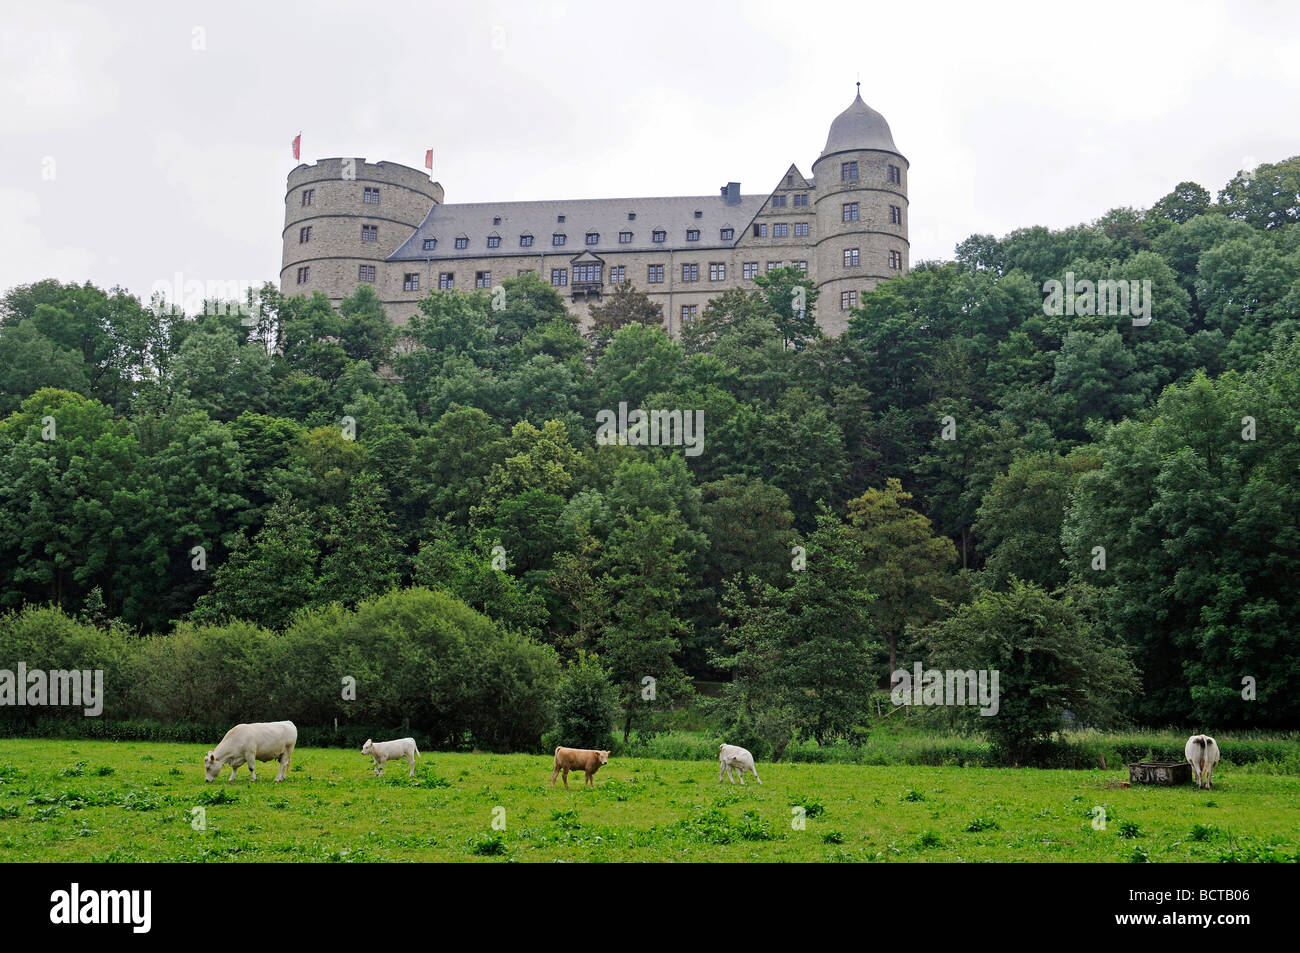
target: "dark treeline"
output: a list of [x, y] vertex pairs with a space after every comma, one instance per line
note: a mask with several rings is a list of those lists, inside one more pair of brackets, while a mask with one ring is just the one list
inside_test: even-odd
[[[844, 336], [828, 340], [815, 330], [816, 292], [794, 268], [766, 273], [751, 291], [725, 291], [674, 341], [664, 333], [658, 305], [629, 285], [608, 296], [584, 335], [557, 292], [531, 274], [504, 282], [502, 295], [431, 292], [407, 327], [393, 329], [367, 285], [334, 308], [323, 296], [285, 298], [268, 285], [248, 305], [255, 321], [216, 301], [188, 317], [118, 291], [46, 281], [8, 291], [0, 312], [0, 608], [51, 604], [91, 625], [171, 638], [238, 621], [284, 632], [334, 603], [350, 609], [399, 587], [439, 588], [487, 616], [500, 631], [551, 647], [576, 680], [603, 666], [622, 733], [647, 728], [701, 676], [728, 682], [717, 710], [731, 734], [778, 753], [791, 739], [853, 737], [869, 693], [911, 662], [1000, 668], [1012, 703], [1033, 682], [1050, 698], [1003, 720], [1041, 738], [1061, 709], [1085, 719], [1275, 728], [1300, 723], [1300, 621], [1293, 587], [1300, 576], [1300, 297], [1299, 158], [1237, 176], [1216, 197], [1187, 182], [1146, 210], [1115, 209], [1089, 225], [969, 238], [951, 263], [927, 263], [863, 296]], [[704, 451], [598, 444], [596, 413], [627, 407], [704, 412]], [[1078, 279], [1149, 282], [1150, 323], [1122, 314], [1046, 314], [1044, 282]], [[808, 308], [793, 311], [794, 288], [807, 287]]]

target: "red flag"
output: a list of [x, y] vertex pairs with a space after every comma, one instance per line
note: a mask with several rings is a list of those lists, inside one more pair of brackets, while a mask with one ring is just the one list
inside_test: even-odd
[[295, 160], [300, 160], [300, 152], [301, 132], [292, 140], [292, 151]]
[[433, 150], [431, 149], [426, 150], [425, 165], [427, 169], [432, 170], [433, 168]]

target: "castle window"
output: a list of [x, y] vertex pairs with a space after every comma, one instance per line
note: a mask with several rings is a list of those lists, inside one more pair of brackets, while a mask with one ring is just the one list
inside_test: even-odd
[[436, 249], [437, 245], [437, 238], [426, 238], [423, 241], [422, 249], [427, 251]]
[[552, 245], [556, 247], [565, 245], [566, 241], [566, 235], [563, 233], [554, 233], [552, 237]]
[[597, 283], [601, 282], [601, 274], [602, 266], [599, 264], [582, 264], [574, 266], [574, 274], [573, 278], [575, 283]]
[[566, 219], [565, 215], [561, 214], [562, 215], [557, 215], [557, 223], [561, 224], [565, 223]]
[[742, 275], [744, 279], [752, 280], [758, 275], [758, 262], [744, 262], [742, 268]]
[[519, 241], [521, 247], [530, 247], [533, 243], [533, 236], [530, 234], [522, 234]]
[[518, 269], [517, 272], [517, 277], [522, 277], [522, 276], [536, 273], [531, 269]]
[[369, 241], [373, 242], [378, 240], [378, 225], [363, 225], [361, 237], [362, 241]]
[[299, 243], [302, 244], [309, 242], [311, 235], [311, 226], [301, 227], [299, 233]]
[[729, 227], [720, 229], [720, 241], [730, 241], [734, 239], [734, 229]]
[[794, 235], [800, 237], [807, 237], [810, 233], [809, 223], [805, 222], [794, 223]]
[[585, 236], [585, 241], [586, 245], [593, 246], [599, 244], [599, 233], [593, 232], [588, 232]]
[[626, 266], [611, 266], [609, 274], [609, 280], [611, 284], [618, 284], [626, 282]]
[[842, 222], [859, 221], [859, 203], [846, 203], [842, 205]]
[[374, 283], [376, 275], [376, 265], [359, 265], [359, 271], [358, 280], [362, 282]]
[[787, 196], [782, 194], [783, 195], [773, 195], [769, 206], [774, 208], [781, 207], [786, 207], [787, 201]]
[[487, 237], [487, 247], [492, 249], [499, 248], [501, 240], [499, 236], [494, 235]]
[[753, 225], [753, 233], [754, 237], [767, 237], [768, 233], [768, 226], [764, 223]]
[[636, 212], [629, 212], [627, 217], [629, 221], [636, 221]]
[[652, 264], [648, 266], [647, 283], [664, 283], [664, 265], [660, 264]]
[[892, 204], [890, 207], [890, 224], [902, 224], [901, 208]]
[[798, 268], [801, 272], [806, 274], [808, 269], [808, 262], [805, 260], [801, 260], [792, 262], [793, 266]]
[[491, 270], [487, 271], [476, 271], [475, 276], [475, 288], [490, 288], [492, 283], [491, 276]]
[[682, 268], [682, 282], [695, 282], [699, 280], [699, 268], [698, 264], [692, 263], [683, 263]]
[[784, 262], [777, 260], [779, 261], [768, 261], [766, 265], [766, 270], [770, 271], [781, 268]]
[[619, 243], [624, 244], [631, 243], [633, 238], [633, 233], [630, 231], [621, 231], [619, 234]]
[[444, 272], [439, 274], [438, 286], [440, 290], [454, 290], [454, 273], [448, 273]]
[[468, 248], [468, 238], [465, 236], [460, 236], [455, 239], [455, 248], [461, 250]]
[[296, 280], [297, 278], [297, 284], [303, 284], [307, 282], [309, 278], [309, 266], [302, 266], [297, 269]]
[[848, 248], [843, 251], [843, 266], [847, 268], [854, 267], [858, 267], [860, 263], [859, 248]]
[[888, 166], [888, 177], [890, 183], [901, 184], [901, 168], [892, 164]]
[[694, 218], [698, 219], [702, 219], [702, 210], [694, 210]]
[[698, 241], [700, 236], [700, 229], [688, 229], [686, 233], [686, 241]]
[[709, 281], [720, 281], [726, 279], [726, 267], [725, 263], [717, 262], [711, 262], [709, 265]]
[[[404, 273], [403, 288], [404, 291], [419, 291], [419, 273]], [[373, 280], [373, 267], [371, 268], [372, 276], [371, 280]]]
[[379, 188], [375, 187], [364, 187], [363, 196], [363, 204], [380, 204], [379, 199]]
[[313, 205], [314, 193], [314, 189], [305, 189], [301, 195], [301, 207], [307, 207]]
[[683, 305], [681, 308], [681, 320], [683, 324], [691, 323], [695, 321], [698, 311], [698, 305]]
[[892, 269], [901, 270], [903, 266], [902, 261], [902, 253], [896, 250], [891, 250], [889, 254], [889, 267]]
[[858, 164], [856, 161], [842, 162], [841, 169], [841, 181], [855, 181], [859, 179], [858, 170]]
[[798, 207], [807, 207], [809, 203], [809, 196], [804, 193], [793, 195], [792, 205]]
[[551, 284], [556, 287], [566, 286], [568, 283], [568, 271], [564, 268], [553, 268], [551, 272]]
[[494, 216], [492, 225], [499, 226], [501, 223], [501, 218], [498, 216]]
[[794, 185], [794, 177], [793, 173], [789, 173], [786, 178], [786, 184], [787, 188], [792, 188]]
[[657, 243], [663, 243], [666, 239], [666, 231], [662, 230], [655, 230], [652, 234], [652, 240]]
[[858, 294], [859, 293], [855, 290], [841, 292], [841, 310], [849, 310], [856, 307]]
[[789, 236], [789, 223], [774, 223], [773, 228], [773, 237], [780, 238], [785, 238]]

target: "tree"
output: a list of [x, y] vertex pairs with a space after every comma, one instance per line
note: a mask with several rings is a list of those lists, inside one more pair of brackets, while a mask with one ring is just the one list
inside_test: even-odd
[[1101, 465], [1098, 457], [1084, 449], [1067, 456], [1041, 452], [1018, 456], [1004, 473], [997, 476], [980, 503], [974, 529], [986, 558], [984, 569], [989, 588], [1002, 588], [1010, 575], [1052, 590], [1064, 585], [1069, 579], [1060, 538], [1062, 526], [1078, 476]]
[[1282, 228], [1300, 222], [1300, 156], [1295, 156], [1277, 163], [1263, 163], [1253, 170], [1241, 170], [1223, 187], [1218, 196], [1218, 204], [1231, 218], [1243, 221], [1255, 228], [1269, 230]]
[[810, 341], [821, 336], [815, 317], [815, 310], [819, 292], [814, 282], [800, 269], [794, 266], [784, 266], [757, 275], [754, 280], [786, 345], [801, 348]]
[[1178, 184], [1173, 191], [1159, 199], [1143, 216], [1143, 227], [1148, 236], [1154, 239], [1176, 225], [1184, 224], [1199, 215], [1209, 212], [1211, 208], [1212, 198], [1208, 191], [1195, 182], [1185, 181]]
[[588, 315], [592, 325], [586, 335], [599, 348], [607, 346], [617, 331], [624, 327], [635, 324], [650, 328], [663, 328], [663, 310], [661, 305], [653, 300], [644, 292], [637, 290], [631, 282], [622, 282], [615, 285], [613, 294], [600, 304], [591, 308]]
[[972, 602], [926, 628], [923, 636], [932, 664], [941, 670], [981, 671], [998, 674], [996, 712], [986, 716], [969, 707], [963, 712], [971, 723], [977, 723], [1004, 759], [1014, 764], [1039, 763], [1044, 759], [1053, 734], [1061, 728], [1066, 710], [1084, 723], [1105, 727], [1117, 720], [1120, 700], [1138, 689], [1138, 673], [1121, 648], [1106, 640], [1094, 623], [1094, 610], [1088, 595], [1058, 591], [1052, 594], [1030, 583], [1013, 579], [1007, 592], [981, 591]]
[[610, 674], [595, 656], [583, 652], [563, 671], [556, 689], [555, 703], [556, 719], [555, 734], [558, 745], [607, 751], [611, 746], [611, 727], [619, 712], [617, 691], [610, 682]]
[[890, 479], [882, 490], [870, 490], [848, 503], [848, 519], [861, 567], [863, 587], [875, 597], [866, 611], [889, 650], [889, 672], [897, 670], [897, 655], [899, 640], [909, 624], [926, 622], [940, 611], [936, 600], [949, 592], [949, 572], [957, 560], [952, 541], [934, 534], [928, 520], [920, 513], [905, 506], [912, 498], [896, 479]]

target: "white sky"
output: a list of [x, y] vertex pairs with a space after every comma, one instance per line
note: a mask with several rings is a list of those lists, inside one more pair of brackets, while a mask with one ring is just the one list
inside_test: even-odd
[[1242, 166], [1300, 155], [1300, 3], [1284, 2], [1046, 4], [875, 2], [734, 3], [694, 2], [368, 2], [78, 3], [4, 0], [0, 31], [0, 290], [48, 277], [124, 286], [145, 298], [159, 280], [278, 281], [285, 177], [293, 166], [289, 142], [301, 130], [304, 162], [327, 156], [361, 156], [421, 167], [425, 148], [435, 148], [435, 175], [450, 202], [713, 193], [732, 178], [748, 193], [770, 190], [792, 160], [807, 174], [834, 117], [850, 103], [860, 74], [864, 100], [885, 115], [910, 168], [912, 261], [951, 257], [956, 243], [973, 233], [1087, 221], [1118, 205], [1147, 206], [1185, 179], [1216, 192]]

